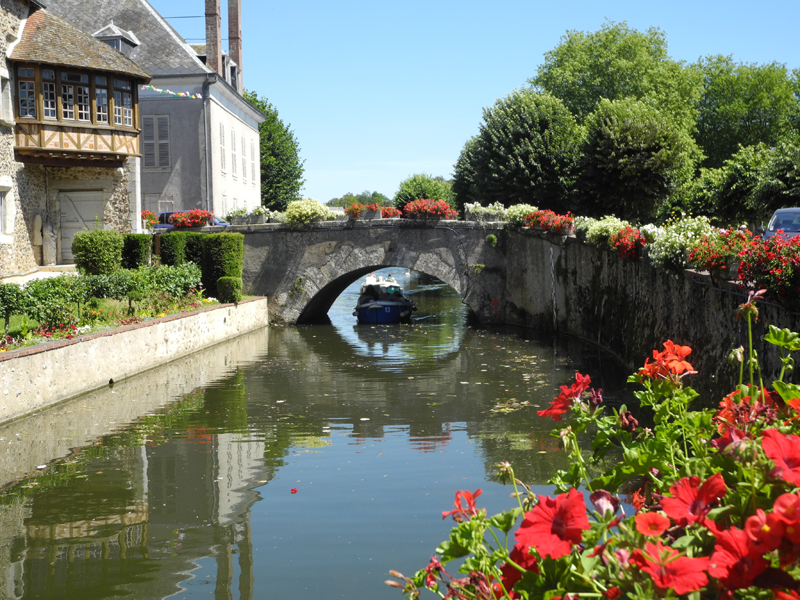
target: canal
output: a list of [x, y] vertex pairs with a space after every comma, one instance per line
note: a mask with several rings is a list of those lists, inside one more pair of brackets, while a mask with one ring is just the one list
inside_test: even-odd
[[349, 287], [330, 311], [331, 326], [273, 327], [79, 399], [0, 430], [0, 474], [7, 483], [0, 499], [0, 571], [5, 574], [2, 598], [216, 598], [400, 599], [403, 593], [384, 585], [391, 568], [409, 574], [426, 565], [437, 544], [447, 538], [452, 521], [442, 521], [441, 512], [452, 507], [455, 490], [484, 489], [478, 504], [493, 513], [510, 507], [509, 488], [495, 482], [495, 463], [510, 460], [519, 477], [546, 494], [549, 475], [567, 461], [551, 431], [553, 422], [535, 415], [581, 370], [613, 401], [624, 397], [626, 372], [595, 348], [564, 338], [542, 340], [523, 330], [471, 326], [466, 308], [452, 290], [434, 279], [396, 269], [390, 270], [420, 308], [413, 325], [356, 326], [352, 313], [359, 285]]

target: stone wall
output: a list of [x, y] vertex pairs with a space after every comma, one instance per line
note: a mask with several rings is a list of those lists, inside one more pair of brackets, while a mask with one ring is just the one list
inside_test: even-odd
[[[632, 369], [640, 367], [655, 349], [661, 350], [667, 339], [694, 348], [688, 360], [700, 373], [693, 379], [695, 387], [706, 390], [731, 387], [739, 372], [729, 366], [727, 358], [733, 348], [747, 345], [747, 326], [736, 318], [736, 308], [746, 300], [746, 294], [733, 284], [714, 281], [707, 275], [688, 270], [677, 274], [654, 268], [645, 260], [625, 261], [616, 253], [571, 239], [554, 241], [545, 235], [527, 231], [508, 231], [505, 321], [510, 324], [529, 326], [541, 331], [557, 331], [576, 336], [609, 350]], [[769, 324], [800, 332], [800, 314], [793, 314], [776, 305], [760, 303], [760, 319], [754, 331], [758, 352], [768, 377], [780, 370], [780, 360], [773, 348], [762, 341]]]
[[263, 298], [241, 302], [238, 306], [223, 305], [198, 311], [190, 315], [176, 315], [116, 329], [0, 354], [0, 422], [11, 420], [51, 406], [65, 400], [127, 378], [218, 343], [267, 325], [267, 301]]

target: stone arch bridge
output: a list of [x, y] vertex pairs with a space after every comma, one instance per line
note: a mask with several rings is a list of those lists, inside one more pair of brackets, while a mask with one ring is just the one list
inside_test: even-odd
[[276, 225], [228, 228], [245, 234], [244, 286], [247, 293], [269, 296], [270, 321], [274, 323], [303, 324], [326, 322], [328, 310], [345, 288], [371, 271], [386, 267], [401, 267], [437, 277], [457, 291], [482, 322], [502, 322], [506, 279], [506, 262], [502, 252], [503, 229], [469, 222], [445, 221], [434, 225], [419, 221], [394, 219], [390, 220], [343, 222], [323, 222], [300, 228]]

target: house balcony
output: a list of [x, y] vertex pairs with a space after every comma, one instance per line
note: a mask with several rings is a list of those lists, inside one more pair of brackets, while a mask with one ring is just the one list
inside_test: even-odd
[[18, 120], [15, 126], [15, 160], [23, 163], [62, 167], [93, 167], [116, 168], [121, 167], [126, 159], [139, 156], [139, 130], [128, 128], [100, 127], [89, 124], [82, 126], [65, 125], [55, 122], [25, 120], [21, 122]]

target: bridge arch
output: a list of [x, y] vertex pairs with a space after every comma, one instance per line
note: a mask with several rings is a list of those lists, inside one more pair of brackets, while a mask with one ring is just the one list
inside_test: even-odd
[[327, 322], [326, 314], [337, 297], [351, 284], [373, 271], [388, 267], [397, 267], [424, 273], [439, 279], [454, 289], [483, 322], [499, 321], [496, 310], [505, 288], [505, 261], [497, 248], [485, 241], [488, 233], [483, 227], [368, 226], [338, 226], [325, 223], [302, 229], [281, 227], [270, 230], [248, 232], [245, 238], [245, 262], [244, 277], [245, 289], [254, 294], [267, 295], [270, 299], [270, 318], [273, 323], [303, 324]]

